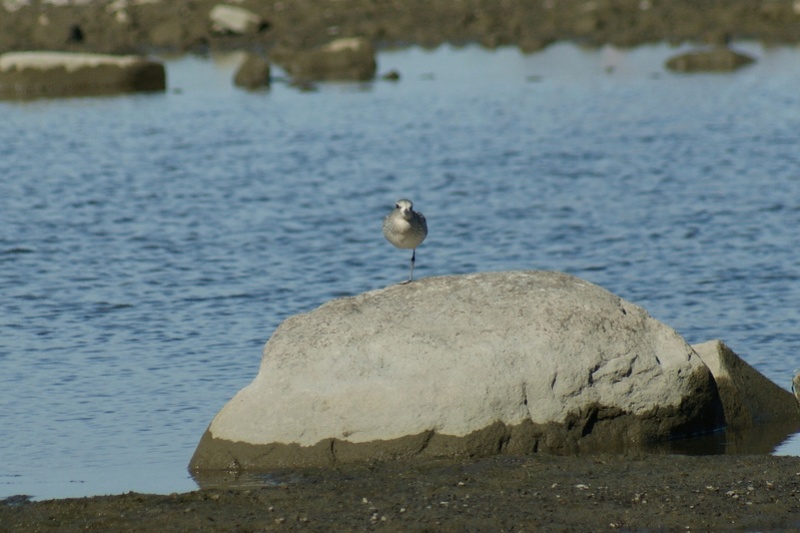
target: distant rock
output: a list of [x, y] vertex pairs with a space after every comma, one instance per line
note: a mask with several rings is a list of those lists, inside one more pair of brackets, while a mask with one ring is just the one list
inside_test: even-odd
[[353, 81], [364, 81], [374, 79], [377, 67], [374, 48], [368, 40], [361, 38], [343, 38], [332, 41], [321, 47], [310, 50], [299, 50], [277, 49], [272, 52], [272, 59], [283, 67], [292, 78], [298, 81], [324, 81], [328, 80]]
[[162, 63], [136, 56], [126, 56], [57, 52], [17, 52], [0, 55], [0, 98], [17, 98], [71, 96], [157, 91], [166, 90], [166, 74]]
[[268, 61], [262, 57], [252, 53], [248, 53], [236, 73], [234, 79], [234, 85], [251, 90], [270, 86], [270, 65]]
[[727, 47], [721, 46], [717, 46], [707, 50], [695, 51], [678, 55], [669, 59], [666, 63], [666, 67], [672, 70], [682, 72], [727, 72], [734, 71], [742, 67], [753, 63], [755, 59], [747, 55], [736, 52]]
[[211, 9], [209, 16], [213, 31], [217, 33], [228, 33], [240, 35], [251, 35], [267, 29], [269, 25], [262, 17], [251, 11], [244, 8], [222, 4], [218, 4]]
[[381, 79], [388, 81], [399, 81], [401, 77], [400, 73], [396, 70], [392, 70], [382, 75]]
[[303, 465], [330, 465], [340, 462], [400, 457], [466, 456], [543, 451], [566, 454], [582, 451], [638, 449], [649, 443], [716, 429], [724, 425], [723, 410], [711, 372], [694, 350], [672, 329], [649, 316], [644, 310], [595, 285], [569, 275], [550, 272], [506, 272], [429, 278], [330, 302], [309, 313], [290, 317], [277, 329], [265, 347], [259, 375], [222, 408], [202, 438], [189, 466], [193, 469], [264, 468]]

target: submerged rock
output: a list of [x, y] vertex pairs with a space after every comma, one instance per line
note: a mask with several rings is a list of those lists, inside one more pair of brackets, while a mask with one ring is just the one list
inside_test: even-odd
[[89, 95], [123, 93], [143, 91], [164, 91], [166, 86], [165, 70], [162, 63], [135, 56], [119, 56], [95, 54], [56, 52], [19, 52], [3, 54], [0, 58], [0, 98], [18, 98]]
[[311, 312], [291, 317], [281, 324], [265, 347], [259, 373], [253, 382], [226, 404], [205, 432], [191, 461], [191, 469], [263, 468], [298, 465], [329, 465], [338, 462], [414, 456], [474, 456], [500, 453], [563, 452], [637, 449], [652, 442], [719, 428], [724, 424], [723, 410], [712, 374], [694, 350], [672, 329], [649, 316], [643, 309], [581, 279], [554, 272], [507, 272], [429, 278], [330, 302]]
[[666, 67], [674, 71], [687, 72], [728, 72], [736, 70], [742, 67], [753, 63], [755, 59], [747, 55], [736, 52], [724, 46], [718, 46], [707, 50], [695, 51], [678, 55], [669, 59], [666, 63]]

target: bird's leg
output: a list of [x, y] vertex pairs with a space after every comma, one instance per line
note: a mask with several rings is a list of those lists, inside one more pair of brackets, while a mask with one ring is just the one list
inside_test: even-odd
[[412, 280], [413, 272], [415, 264], [415, 248], [412, 253], [412, 256], [410, 264], [410, 271], [408, 280], [403, 283], [410, 283]]

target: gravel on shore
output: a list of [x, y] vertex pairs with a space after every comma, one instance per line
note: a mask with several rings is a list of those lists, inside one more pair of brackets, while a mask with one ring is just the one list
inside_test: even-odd
[[306, 469], [271, 473], [260, 486], [216, 487], [183, 494], [153, 495], [130, 493], [122, 495], [30, 502], [19, 496], [0, 503], [0, 530], [9, 532], [146, 531], [479, 531], [716, 530], [781, 531], [800, 529], [800, 458], [767, 456], [601, 455], [570, 457], [537, 454], [528, 456], [500, 456], [468, 460], [397, 461], [328, 469]]

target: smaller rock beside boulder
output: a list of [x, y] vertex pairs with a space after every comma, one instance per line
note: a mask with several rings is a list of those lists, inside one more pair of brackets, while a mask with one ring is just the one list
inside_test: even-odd
[[374, 48], [368, 40], [363, 38], [341, 38], [333, 41], [317, 49], [295, 51], [284, 49], [273, 50], [272, 59], [281, 65], [296, 82], [319, 81], [365, 81], [374, 79], [377, 67]]
[[712, 373], [716, 382], [722, 402], [728, 430], [742, 430], [765, 424], [788, 424], [790, 427], [800, 429], [800, 412], [792, 394], [775, 384], [744, 361], [726, 345], [717, 339], [692, 346]]
[[755, 59], [747, 55], [736, 52], [724, 46], [718, 46], [707, 50], [695, 51], [678, 55], [669, 59], [665, 64], [668, 69], [680, 72], [731, 72], [754, 62]]
[[0, 55], [0, 98], [25, 98], [92, 95], [139, 92], [163, 91], [166, 87], [166, 75], [163, 63], [136, 56], [121, 56], [58, 52], [19, 52]]
[[270, 86], [270, 63], [265, 59], [249, 52], [235, 74], [234, 81], [235, 85], [249, 90], [253, 90]]
[[682, 443], [673, 443], [675, 451], [691, 451], [695, 453], [704, 448], [709, 453], [724, 453], [771, 454], [788, 436], [800, 432], [800, 410], [792, 394], [771, 381], [742, 359], [721, 341], [715, 340], [691, 346], [713, 373], [723, 407], [727, 430], [722, 434], [710, 435]]

